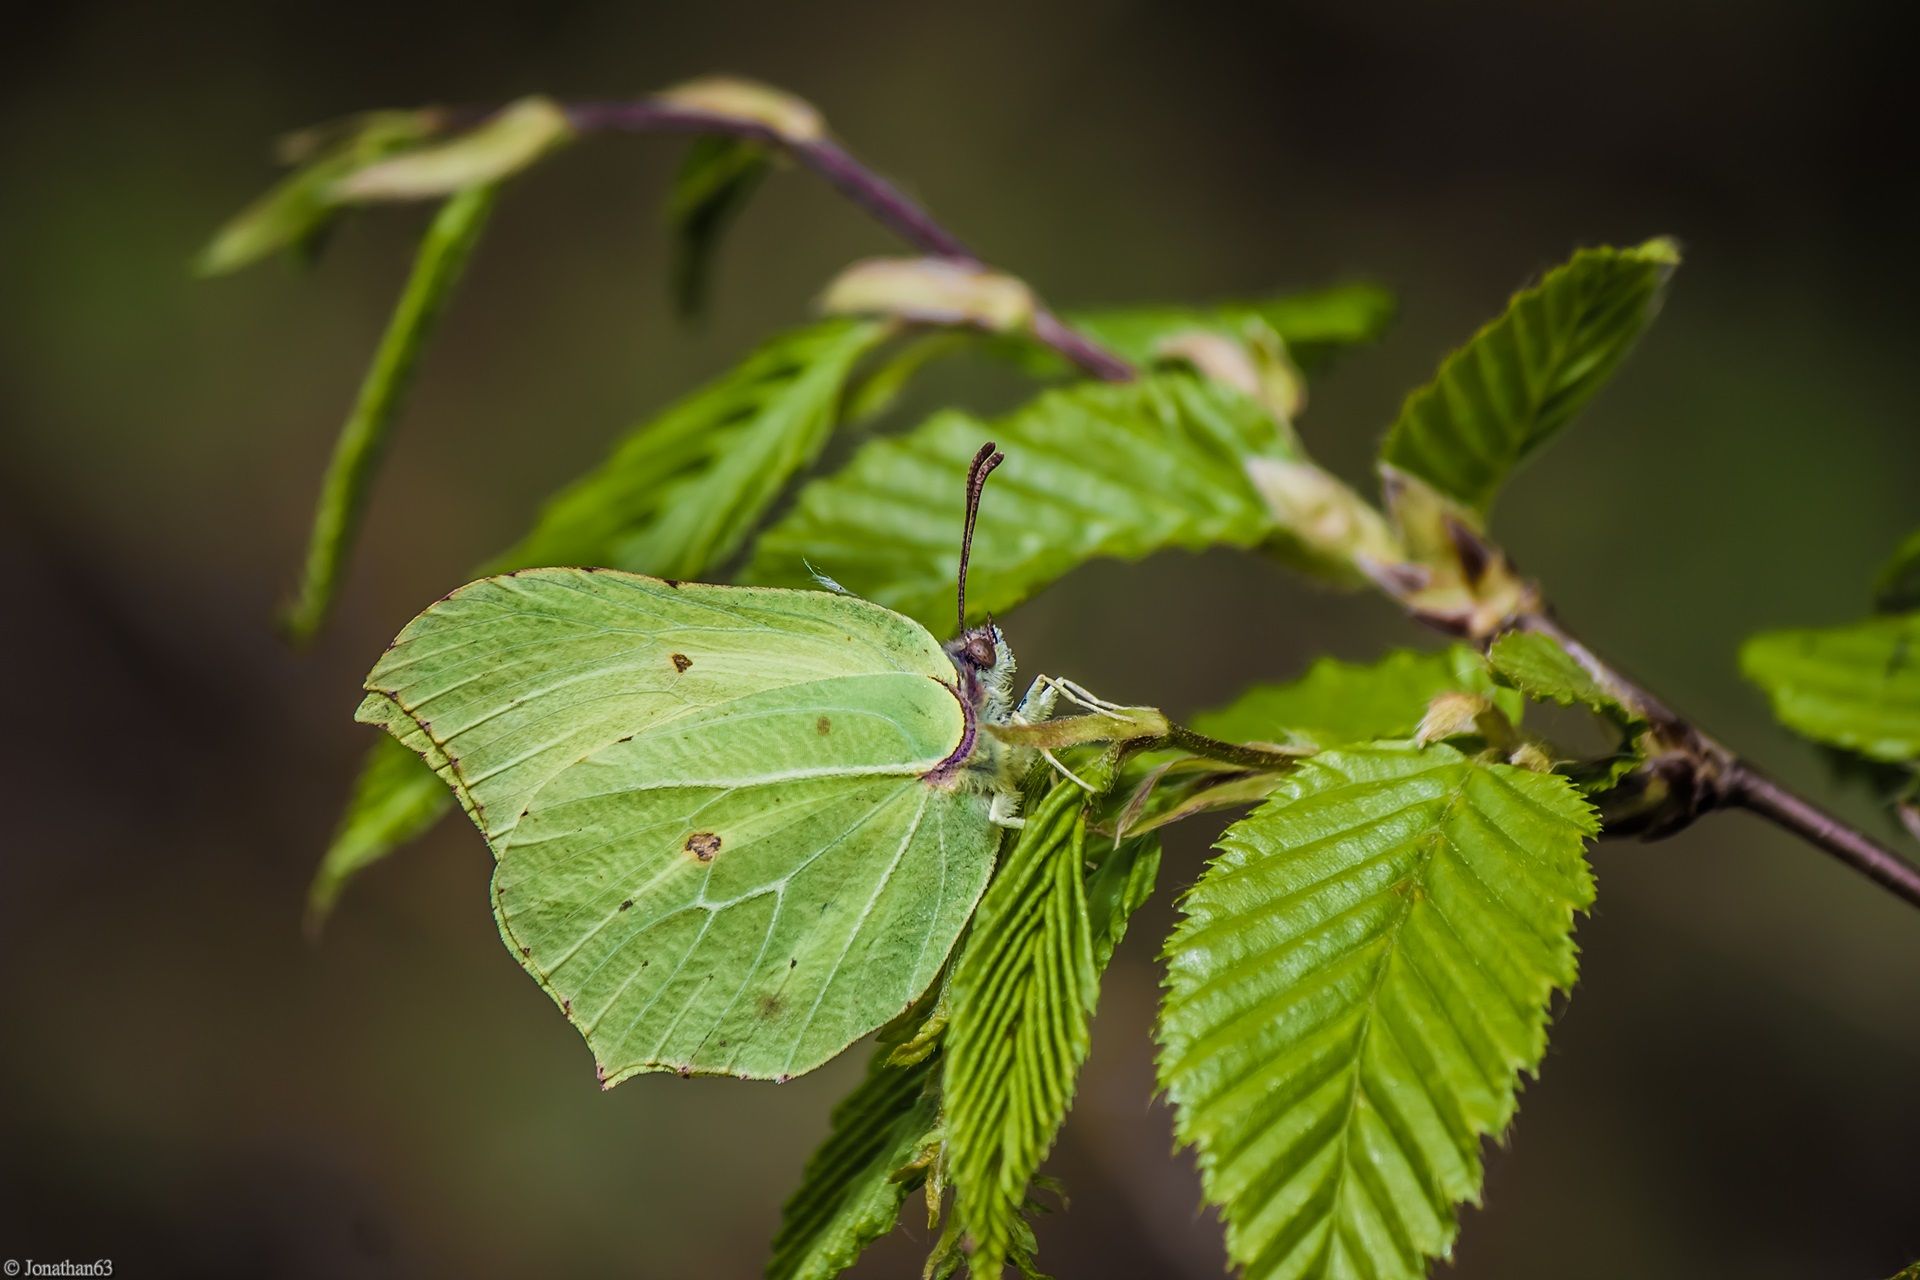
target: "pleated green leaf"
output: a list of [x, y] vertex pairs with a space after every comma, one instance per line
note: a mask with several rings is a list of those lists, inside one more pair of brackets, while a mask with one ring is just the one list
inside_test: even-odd
[[1433, 381], [1409, 395], [1386, 439], [1381, 459], [1471, 506], [1485, 511], [1509, 473], [1569, 421], [1609, 377], [1657, 311], [1666, 280], [1680, 259], [1672, 241], [1658, 238], [1633, 248], [1584, 249], [1533, 287], [1515, 295], [1504, 313], [1443, 361]]
[[1770, 695], [1775, 716], [1788, 727], [1813, 740], [1853, 751], [1876, 761], [1898, 763], [1920, 759], [1920, 613], [1906, 613], [1833, 628], [1779, 631], [1753, 636], [1741, 649], [1742, 672]]
[[[551, 501], [526, 539], [479, 569], [491, 574], [544, 564], [587, 564], [687, 578], [705, 576], [730, 555], [798, 469], [815, 458], [838, 419], [841, 398], [854, 365], [885, 336], [883, 325], [836, 318], [771, 339], [739, 366], [632, 430], [607, 461]], [[383, 740], [368, 757], [333, 842], [324, 856], [310, 895], [310, 919], [321, 921], [350, 877], [416, 837], [452, 806], [446, 788], [415, 756]]]
[[939, 1051], [906, 1066], [890, 1063], [893, 1045], [883, 1043], [875, 1052], [863, 1082], [834, 1109], [828, 1138], [807, 1162], [798, 1188], [785, 1204], [766, 1272], [768, 1280], [829, 1280], [851, 1266], [868, 1245], [893, 1230], [906, 1197], [924, 1180], [925, 1172], [911, 1167], [937, 1138], [939, 1119]]
[[841, 397], [855, 364], [887, 336], [884, 324], [836, 318], [783, 334], [766, 343], [726, 375], [678, 401], [626, 439], [603, 465], [584, 476], [547, 505], [529, 535], [494, 563], [494, 570], [510, 565], [595, 564], [685, 579], [708, 573], [732, 556], [793, 475], [816, 458], [840, 418]]
[[1197, 1149], [1207, 1200], [1223, 1213], [1232, 1261], [1257, 1280], [1415, 1280], [1453, 1245], [1458, 1203], [1478, 1201], [1482, 1142], [1512, 1120], [1520, 1072], [1536, 1070], [1545, 1046], [1548, 1000], [1575, 980], [1574, 916], [1594, 895], [1582, 845], [1598, 831], [1592, 812], [1565, 779], [1464, 756], [1450, 747], [1386, 743], [1317, 755], [1283, 778], [1272, 799], [1222, 836], [1216, 857], [1183, 903], [1183, 917], [1167, 946], [1169, 973], [1160, 1033], [1161, 1079], [1175, 1106], [1178, 1138]]
[[[929, 1046], [926, 1052], [904, 1053], [910, 1046], [884, 1031], [863, 1083], [836, 1108], [828, 1140], [808, 1162], [799, 1190], [786, 1203], [768, 1272], [769, 1280], [825, 1280], [851, 1266], [865, 1247], [891, 1230], [908, 1195], [947, 1157], [940, 1150], [940, 1067], [950, 1006], [944, 997], [910, 1040]], [[1087, 876], [1085, 892], [1095, 968], [1103, 970], [1133, 914], [1151, 892], [1159, 865], [1159, 847], [1154, 840], [1134, 839], [1111, 848]], [[1015, 1257], [1027, 1246], [1028, 1231], [1021, 1230]], [[935, 1205], [940, 1199], [938, 1182], [929, 1192]]]
[[972, 618], [1011, 608], [1085, 561], [1099, 557], [1137, 559], [1163, 549], [1257, 544], [1273, 531], [1271, 515], [1245, 474], [1248, 457], [1286, 457], [1290, 450], [1281, 427], [1242, 394], [1184, 373], [1162, 373], [1124, 384], [1083, 384], [1046, 393], [1012, 414], [989, 423], [959, 412], [943, 412], [904, 436], [870, 441], [841, 472], [804, 486], [793, 509], [760, 537], [743, 576], [747, 582], [799, 584], [811, 581], [811, 565], [859, 593], [933, 626], [949, 626], [958, 551], [952, 532], [961, 521], [968, 463], [984, 441], [995, 440], [1008, 459], [996, 474], [993, 516], [976, 529], [968, 601]]
[[412, 272], [339, 437], [322, 484], [299, 590], [282, 623], [294, 639], [310, 639], [328, 615], [363, 512], [369, 486], [420, 359], [447, 300], [465, 268], [491, 210], [497, 190], [491, 186], [462, 191], [444, 204], [423, 238]]
[[1140, 838], [1122, 841], [1109, 849], [1087, 877], [1086, 894], [1096, 970], [1103, 971], [1126, 933], [1132, 915], [1151, 896], [1157, 880], [1161, 853], [1158, 839]]
[[695, 139], [690, 145], [669, 194], [667, 220], [672, 239], [671, 290], [676, 309], [684, 317], [695, 317], [703, 310], [715, 255], [721, 238], [773, 166], [772, 156], [764, 146], [749, 141], [719, 136]]
[[1624, 721], [1632, 716], [1613, 693], [1601, 685], [1566, 649], [1549, 636], [1528, 632], [1515, 632], [1499, 637], [1489, 649], [1488, 658], [1500, 678], [1536, 701], [1550, 701], [1565, 706], [1584, 706], [1596, 712]]
[[1060, 780], [1034, 809], [979, 906], [953, 981], [943, 1080], [950, 1179], [955, 1190], [954, 1213], [968, 1248], [971, 1275], [998, 1278], [1005, 1263], [1027, 1252], [1023, 1210], [1028, 1188], [1066, 1115], [1090, 1042], [1090, 1022], [1098, 992], [1099, 974], [1129, 916], [1150, 888], [1157, 853], [1149, 841], [1132, 841], [1111, 852], [1095, 878], [1100, 923], [1088, 911], [1086, 795], [1076, 783]]
[[1203, 734], [1234, 742], [1274, 742], [1322, 747], [1413, 736], [1433, 698], [1454, 691], [1490, 697], [1510, 719], [1518, 719], [1522, 702], [1513, 691], [1496, 686], [1481, 656], [1469, 646], [1457, 645], [1429, 653], [1397, 649], [1373, 664], [1353, 664], [1330, 658], [1319, 659], [1298, 679], [1285, 683], [1253, 686], [1228, 706], [1195, 716], [1191, 727]]

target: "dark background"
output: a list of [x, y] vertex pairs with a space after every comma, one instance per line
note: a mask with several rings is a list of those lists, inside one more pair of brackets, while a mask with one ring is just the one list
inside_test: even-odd
[[[1732, 659], [1751, 630], [1859, 614], [1874, 564], [1920, 516], [1910, 389], [1915, 334], [1910, 49], [1889, 5], [1715, 3], [1190, 6], [421, 4], [46, 5], [0, 49], [0, 539], [5, 805], [0, 828], [0, 1257], [115, 1259], [117, 1275], [749, 1275], [856, 1056], [786, 1087], [649, 1077], [601, 1095], [586, 1051], [496, 942], [479, 838], [453, 823], [355, 885], [322, 945], [299, 936], [300, 897], [368, 731], [349, 722], [359, 675], [397, 626], [521, 529], [537, 499], [599, 456], [619, 428], [795, 318], [840, 264], [890, 243], [804, 176], [781, 177], [747, 215], [725, 259], [713, 322], [686, 334], [668, 316], [657, 210], [676, 144], [604, 138], [561, 155], [507, 198], [429, 362], [378, 492], [337, 623], [311, 653], [289, 654], [266, 626], [294, 571], [320, 466], [397, 286], [421, 215], [394, 211], [355, 222], [310, 275], [273, 263], [228, 281], [193, 282], [187, 263], [213, 227], [269, 180], [268, 141], [281, 130], [366, 106], [630, 94], [713, 69], [758, 75], [812, 98], [863, 157], [903, 179], [964, 237], [1064, 305], [1246, 294], [1367, 275], [1401, 292], [1402, 322], [1319, 384], [1303, 426], [1320, 455], [1355, 477], [1403, 393], [1525, 279], [1581, 243], [1677, 233], [1690, 250], [1664, 318], [1612, 389], [1502, 503], [1499, 532], [1597, 646], [1792, 779], [1831, 794], [1816, 754], [1772, 726]], [[1599, 907], [1581, 926], [1585, 975], [1456, 1252], [1459, 1277], [1884, 1277], [1920, 1254], [1920, 915], [1755, 820], [1724, 815], [1665, 844], [1601, 846]], [[1026, 669], [1069, 672], [1110, 696], [1190, 711], [1329, 650], [1356, 659], [1425, 639], [1376, 600], [1324, 597], [1252, 560], [1224, 555], [1088, 568], [1006, 622]], [[1206, 832], [1185, 830], [1108, 983], [1081, 1099], [1051, 1166], [1075, 1192], [1071, 1213], [1042, 1224], [1042, 1262], [1065, 1277], [1220, 1274], [1219, 1235], [1152, 1093], [1148, 1033], [1169, 896], [1202, 861]], [[916, 1275], [923, 1229], [872, 1254], [863, 1275]]]

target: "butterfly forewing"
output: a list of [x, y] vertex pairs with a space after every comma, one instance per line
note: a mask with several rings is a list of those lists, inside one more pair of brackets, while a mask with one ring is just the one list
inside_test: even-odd
[[968, 729], [949, 658], [919, 624], [863, 600], [821, 593], [676, 584], [607, 571], [539, 569], [470, 584], [412, 622], [369, 676], [361, 714], [422, 753], [456, 791], [498, 858], [494, 900], [505, 940], [589, 1039], [608, 1081], [648, 1068], [777, 1077], [810, 1069], [890, 1018], [928, 986], [983, 888], [997, 844], [986, 795], [929, 782], [925, 776], [961, 748]]

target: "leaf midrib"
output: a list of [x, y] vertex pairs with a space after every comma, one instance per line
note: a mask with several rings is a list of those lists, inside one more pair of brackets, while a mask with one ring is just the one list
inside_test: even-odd
[[1423, 884], [1441, 846], [1448, 843], [1443, 831], [1466, 796], [1467, 779], [1463, 776], [1445, 797], [1430, 829], [1419, 838], [1429, 845], [1415, 866], [1388, 891], [1402, 893], [1403, 904], [1383, 934], [1389, 944], [1382, 950], [1372, 985], [1360, 1005], [1362, 1026], [1353, 1052], [1352, 1080], [1342, 1125], [1341, 1154], [1333, 1198], [1327, 1216], [1328, 1229], [1316, 1263], [1324, 1275], [1331, 1261], [1333, 1247], [1338, 1239], [1343, 1202], [1353, 1161], [1351, 1149], [1366, 1057], [1375, 1025], [1380, 992], [1399, 946], [1400, 934], [1418, 901], [1413, 892], [1402, 892], [1401, 886], [1419, 889], [1424, 894]]

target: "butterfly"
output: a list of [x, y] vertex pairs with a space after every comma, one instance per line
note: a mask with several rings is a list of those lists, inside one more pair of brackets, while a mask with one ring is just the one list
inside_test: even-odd
[[936, 978], [988, 882], [1004, 829], [1018, 825], [1019, 795], [1036, 749], [999, 741], [991, 726], [1046, 720], [1058, 695], [1089, 697], [1071, 683], [1042, 675], [1016, 704], [1012, 697], [1014, 658], [998, 625], [965, 626], [967, 564], [983, 486], [1003, 457], [989, 442], [970, 466], [957, 586], [958, 637], [943, 646], [916, 621], [846, 593], [690, 583], [595, 568], [537, 568], [485, 578], [454, 591], [408, 623], [369, 674], [358, 715], [421, 754], [453, 791], [493, 850], [492, 903], [504, 943], [588, 1041], [603, 1087], [652, 1070], [782, 1080], [814, 1068], [907, 1009]]

